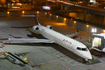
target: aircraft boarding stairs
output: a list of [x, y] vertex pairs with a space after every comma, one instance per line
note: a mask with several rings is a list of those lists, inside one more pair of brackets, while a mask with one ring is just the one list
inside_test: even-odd
[[23, 66], [28, 63], [27, 57], [18, 55], [16, 53], [14, 54], [10, 53], [12, 52], [7, 52], [7, 54], [6, 55], [8, 60], [13, 63], [16, 64]]

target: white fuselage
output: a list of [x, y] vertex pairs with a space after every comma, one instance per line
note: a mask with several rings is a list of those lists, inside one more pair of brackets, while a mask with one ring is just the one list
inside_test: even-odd
[[[39, 28], [39, 33], [41, 34], [46, 38], [47, 38], [52, 41], [62, 46], [68, 50], [73, 52], [79, 56], [87, 60], [90, 59], [92, 59], [92, 57], [89, 51], [85, 45], [79, 42], [64, 35], [53, 30], [40, 25], [38, 26]], [[78, 48], [77, 49], [77, 47], [78, 47]]]

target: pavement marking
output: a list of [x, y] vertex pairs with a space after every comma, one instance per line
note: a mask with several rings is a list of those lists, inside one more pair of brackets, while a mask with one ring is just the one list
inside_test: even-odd
[[[60, 55], [63, 55], [59, 51], [56, 51], [55, 49], [52, 48], [50, 48], [50, 50], [48, 48], [43, 48], [49, 52], [52, 53], [58, 57], [62, 57]], [[59, 64], [68, 70], [71, 70], [61, 63], [59, 61], [54, 61], [54, 62], [46, 62], [46, 63], [40, 63], [40, 64], [35, 65], [36, 67], [37, 65], [50, 64], [50, 63], [57, 63]], [[51, 50], [51, 51], [50, 50]], [[53, 52], [54, 52], [54, 53]], [[60, 55], [59, 55], [60, 54]]]
[[68, 68], [64, 65], [57, 61], [57, 62], [68, 70], [71, 70]]
[[[63, 55], [61, 53], [53, 49], [51, 50], [55, 53], [52, 53], [58, 57], [61, 57], [60, 59], [64, 60], [66, 62], [72, 66], [77, 66], [75, 65], [79, 63], [73, 60], [69, 61], [66, 59], [64, 59], [59, 55]], [[45, 49], [49, 51], [48, 47], [47, 49], [46, 47]], [[50, 52], [51, 52], [51, 51], [50, 50]]]
[[3, 69], [0, 65], [0, 70], [4, 70]]
[[25, 37], [26, 35], [24, 32], [20, 31]]
[[5, 34], [5, 31], [4, 30], [0, 30], [3, 31]]
[[29, 63], [33, 66], [35, 65], [28, 59]]
[[62, 66], [68, 70], [71, 70], [68, 68], [63, 64], [58, 61], [53, 61], [55, 62], [50, 62], [42, 63], [35, 65], [35, 66], [47, 64], [56, 63], [60, 64]]
[[30, 68], [30, 70], [37, 70], [37, 69], [30, 67], [32, 66], [26, 65], [25, 66]]
[[71, 65], [72, 66], [77, 66], [75, 65], [79, 63], [73, 60], [69, 61], [66, 59], [60, 58], [63, 60], [67, 63]]

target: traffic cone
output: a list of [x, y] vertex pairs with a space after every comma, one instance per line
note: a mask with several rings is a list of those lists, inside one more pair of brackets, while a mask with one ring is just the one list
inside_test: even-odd
[[5, 42], [5, 45], [7, 45], [7, 42]]
[[10, 40], [9, 43], [10, 45]]
[[82, 36], [80, 36], [81, 41], [82, 40]]
[[2, 44], [3, 47], [5, 47], [4, 42]]
[[80, 36], [75, 36], [78, 38]]

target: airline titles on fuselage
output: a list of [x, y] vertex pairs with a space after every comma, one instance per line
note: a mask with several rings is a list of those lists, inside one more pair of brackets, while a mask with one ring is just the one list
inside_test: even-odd
[[[70, 45], [71, 44], [73, 43], [67, 40], [63, 39], [62, 43], [63, 42], [64, 42]], [[41, 31], [45, 32], [44, 28], [43, 30], [42, 28]]]
[[73, 43], [67, 40], [63, 39], [63, 41], [69, 44], [71, 44]]

